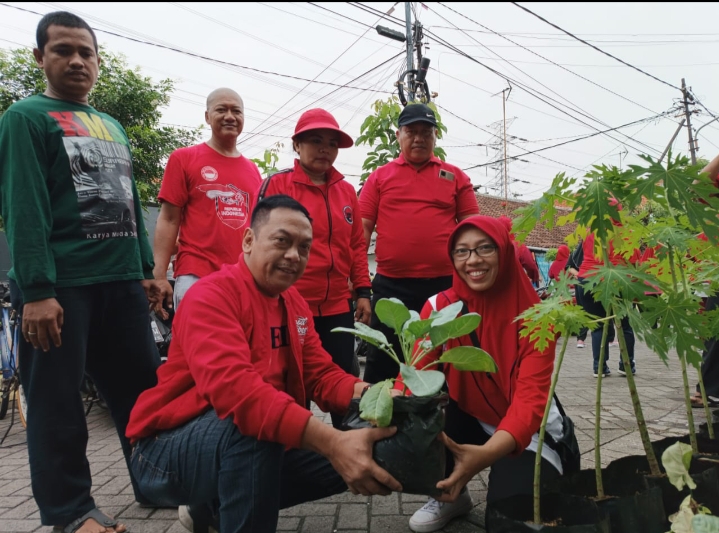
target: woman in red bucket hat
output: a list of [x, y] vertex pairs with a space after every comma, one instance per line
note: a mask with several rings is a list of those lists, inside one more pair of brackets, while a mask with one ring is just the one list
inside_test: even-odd
[[[297, 155], [293, 168], [281, 171], [265, 179], [258, 192], [257, 201], [274, 194], [286, 194], [298, 200], [311, 214], [313, 230], [313, 241], [306, 270], [295, 286], [308, 303], [313, 314], [314, 324], [325, 349], [337, 364], [347, 372], [359, 376], [359, 367], [354, 351], [354, 338], [350, 335], [331, 333], [334, 327], [353, 327], [355, 320], [369, 324], [371, 285], [362, 222], [359, 212], [357, 194], [354, 188], [334, 166], [340, 148], [351, 148], [354, 143], [351, 137], [341, 130], [335, 118], [325, 109], [312, 109], [303, 113], [297, 122], [292, 140], [293, 148]], [[341, 414], [332, 414], [333, 425], [339, 429], [342, 419]], [[356, 308], [353, 312], [349, 281], [356, 295]]]

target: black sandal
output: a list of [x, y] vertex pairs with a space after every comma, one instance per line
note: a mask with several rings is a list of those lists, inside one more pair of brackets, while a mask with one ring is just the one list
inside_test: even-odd
[[110, 517], [98, 509], [96, 508], [88, 512], [84, 515], [63, 527], [56, 526], [52, 529], [53, 533], [76, 533], [88, 519], [93, 519], [102, 526], [106, 527], [113, 527], [117, 526], [119, 522], [117, 520]]

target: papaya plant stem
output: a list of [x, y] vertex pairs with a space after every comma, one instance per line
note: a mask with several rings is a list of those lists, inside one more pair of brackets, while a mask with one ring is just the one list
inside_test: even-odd
[[[616, 336], [620, 344], [620, 350], [623, 366], [626, 371], [627, 382], [638, 428], [649, 466], [651, 475], [658, 476], [661, 474], [655, 452], [651, 442], [641, 406], [628, 353], [626, 342], [621, 325], [621, 321], [616, 317], [616, 311], [612, 302], [607, 310], [608, 314], [615, 315], [614, 321]], [[602, 250], [605, 266], [610, 266], [611, 264], [608, 251], [606, 246], [602, 246]]]
[[556, 363], [556, 367], [553, 375], [542, 420], [539, 431], [537, 449], [535, 455], [534, 480], [534, 499], [533, 503], [534, 511], [534, 524], [541, 524], [540, 503], [540, 486], [542, 451], [545, 435], [547, 422], [550, 411], [559, 374], [568, 343], [570, 335], [565, 332], [561, 350]]
[[[690, 443], [694, 453], [698, 453], [698, 446], [696, 436], [696, 432], [690, 395], [687, 371], [686, 354], [680, 353], [677, 349], [682, 375], [682, 382], [689, 429], [690, 439]], [[679, 288], [677, 277], [673, 245], [668, 246], [669, 252], [668, 257], [670, 269], [675, 290]], [[683, 280], [683, 289], [688, 292], [686, 280], [681, 272]], [[681, 267], [681, 258], [679, 260]], [[707, 420], [711, 420], [710, 416]]]
[[698, 377], [702, 400], [703, 402], [705, 415], [707, 420], [707, 426], [710, 439], [714, 439], [715, 438], [712, 420], [712, 415], [709, 406], [708, 402], [704, 383], [701, 371], [701, 369], [698, 369]]
[[605, 495], [603, 485], [601, 455], [601, 397], [603, 374], [606, 352], [606, 347], [610, 322], [608, 319], [603, 326], [600, 353], [597, 374], [597, 380], [595, 406], [595, 432], [594, 443], [596, 490], [598, 499], [603, 499]]

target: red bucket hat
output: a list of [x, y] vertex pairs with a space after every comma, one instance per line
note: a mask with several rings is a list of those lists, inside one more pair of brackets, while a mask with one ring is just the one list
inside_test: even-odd
[[296, 125], [294, 134], [292, 138], [293, 141], [302, 133], [312, 130], [323, 129], [328, 129], [338, 132], [340, 137], [338, 147], [341, 148], [348, 148], [354, 145], [353, 139], [347, 134], [341, 130], [335, 118], [330, 113], [323, 109], [318, 108], [308, 110], [301, 115]]

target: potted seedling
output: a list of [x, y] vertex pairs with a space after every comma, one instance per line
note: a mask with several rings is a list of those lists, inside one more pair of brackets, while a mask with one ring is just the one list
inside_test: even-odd
[[[437, 437], [444, 427], [443, 407], [447, 397], [442, 392], [445, 381], [444, 373], [437, 369], [449, 363], [461, 371], [496, 372], [497, 366], [491, 356], [479, 348], [472, 346], [458, 346], [443, 352], [437, 360], [425, 365], [424, 358], [449, 340], [467, 335], [478, 327], [481, 318], [476, 312], [458, 316], [462, 309], [462, 302], [457, 302], [431, 314], [428, 319], [421, 319], [417, 312], [410, 310], [397, 298], [383, 298], [377, 302], [375, 312], [380, 321], [394, 330], [399, 339], [404, 359], [400, 359], [383, 333], [357, 321], [354, 328], [336, 328], [331, 331], [350, 333], [377, 347], [399, 364], [401, 379], [389, 379], [375, 384], [365, 392], [359, 402], [354, 400], [344, 424], [349, 429], [372, 426], [380, 427], [397, 426], [397, 432], [393, 437], [377, 442], [374, 449], [374, 459], [402, 484], [404, 492], [437, 496], [436, 484], [445, 477], [445, 449]], [[392, 395], [392, 389], [400, 389], [400, 395]]]

